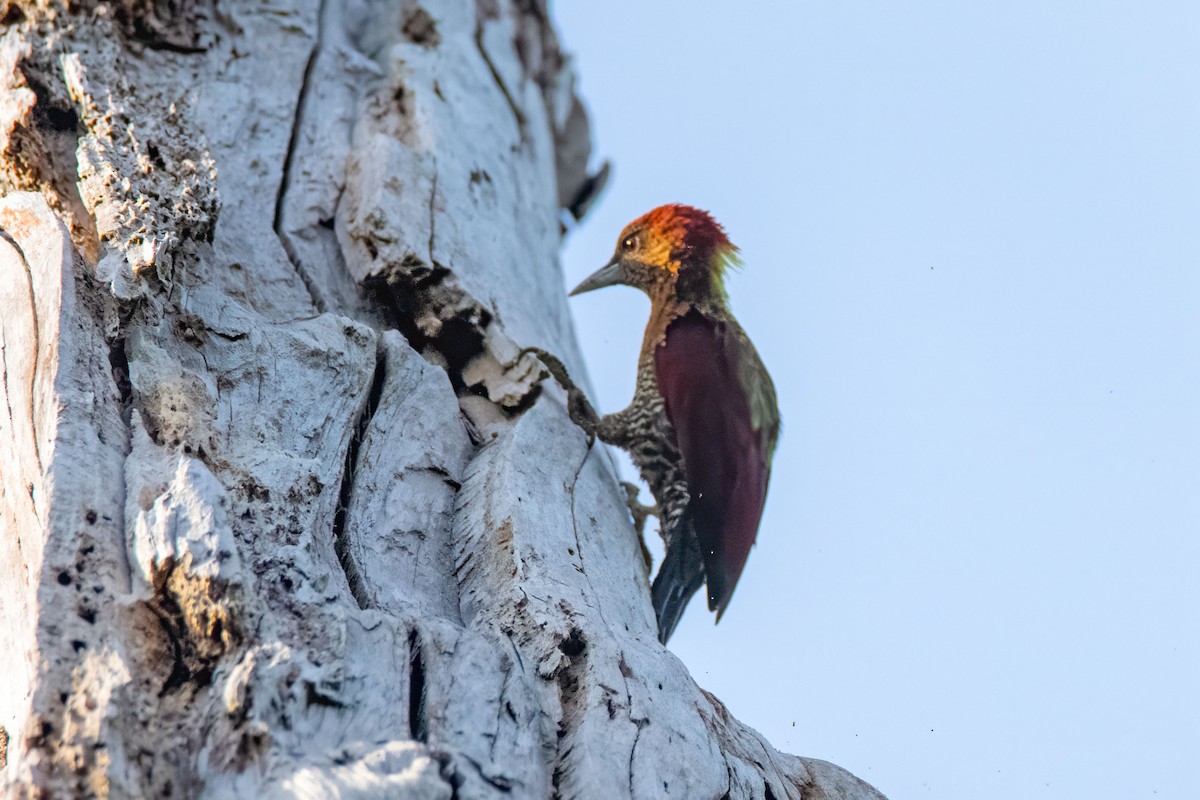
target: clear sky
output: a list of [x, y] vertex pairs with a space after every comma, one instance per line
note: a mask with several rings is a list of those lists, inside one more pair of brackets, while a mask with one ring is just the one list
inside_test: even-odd
[[[570, 286], [607, 261], [623, 224], [660, 203], [679, 200], [711, 210], [742, 249], [747, 266], [730, 283], [733, 307], [774, 375], [785, 424], [759, 539], [723, 624], [715, 628], [698, 595], [671, 644], [699, 682], [783, 750], [833, 761], [900, 798], [1200, 798], [1200, 4], [1193, 2], [861, 2], [563, 2], [553, 8], [565, 44], [576, 56], [598, 156], [614, 160], [615, 177], [601, 203], [567, 242], [564, 271]], [[632, 289], [614, 288], [571, 300], [601, 410], [616, 411], [629, 401], [648, 303]]]

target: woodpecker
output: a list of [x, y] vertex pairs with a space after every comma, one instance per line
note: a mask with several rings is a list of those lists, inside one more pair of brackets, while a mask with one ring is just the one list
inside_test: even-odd
[[756, 536], [766, 497], [772, 459], [781, 425], [773, 383], [755, 348], [730, 311], [725, 285], [726, 272], [740, 265], [739, 252], [709, 213], [686, 205], [663, 205], [636, 219], [621, 232], [612, 260], [571, 291], [571, 296], [618, 284], [644, 290], [652, 304], [640, 354], [634, 398], [626, 409], [600, 418], [554, 356], [531, 348], [567, 392], [570, 417], [590, 435], [628, 451], [655, 498], [666, 554], [650, 588], [662, 644], [668, 641], [692, 595], [706, 582], [708, 606], [719, 622], [728, 605]]

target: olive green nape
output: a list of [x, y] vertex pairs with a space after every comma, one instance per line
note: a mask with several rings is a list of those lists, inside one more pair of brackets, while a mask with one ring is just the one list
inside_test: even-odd
[[710, 268], [712, 276], [712, 294], [724, 302], [728, 302], [728, 295], [725, 280], [726, 274], [730, 271], [740, 271], [743, 265], [739, 250], [735, 245], [729, 244], [717, 248], [713, 254]]

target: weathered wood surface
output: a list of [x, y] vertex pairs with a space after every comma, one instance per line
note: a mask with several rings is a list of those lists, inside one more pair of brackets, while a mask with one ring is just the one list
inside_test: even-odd
[[0, 51], [0, 395], [0, 773], [9, 794], [67, 796], [864, 798], [880, 795], [833, 765], [780, 754], [729, 715], [656, 640], [639, 548], [607, 451], [589, 447], [532, 361], [513, 362], [521, 345], [546, 347], [583, 375], [557, 264], [561, 210], [587, 200], [587, 126], [542, 3], [353, 0], [58, 4], [45, 2], [8, 11]]

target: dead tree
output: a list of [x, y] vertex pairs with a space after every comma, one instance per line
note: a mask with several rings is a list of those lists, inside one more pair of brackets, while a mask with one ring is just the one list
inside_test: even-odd
[[43, 797], [878, 798], [876, 791], [833, 765], [781, 754], [727, 713], [656, 640], [639, 546], [607, 450], [587, 444], [522, 346], [546, 347], [583, 375], [557, 263], [563, 210], [581, 212], [590, 194], [587, 123], [542, 0], [115, 0], [0, 3], [0, 180], [0, 394], [0, 776], [15, 797]]

